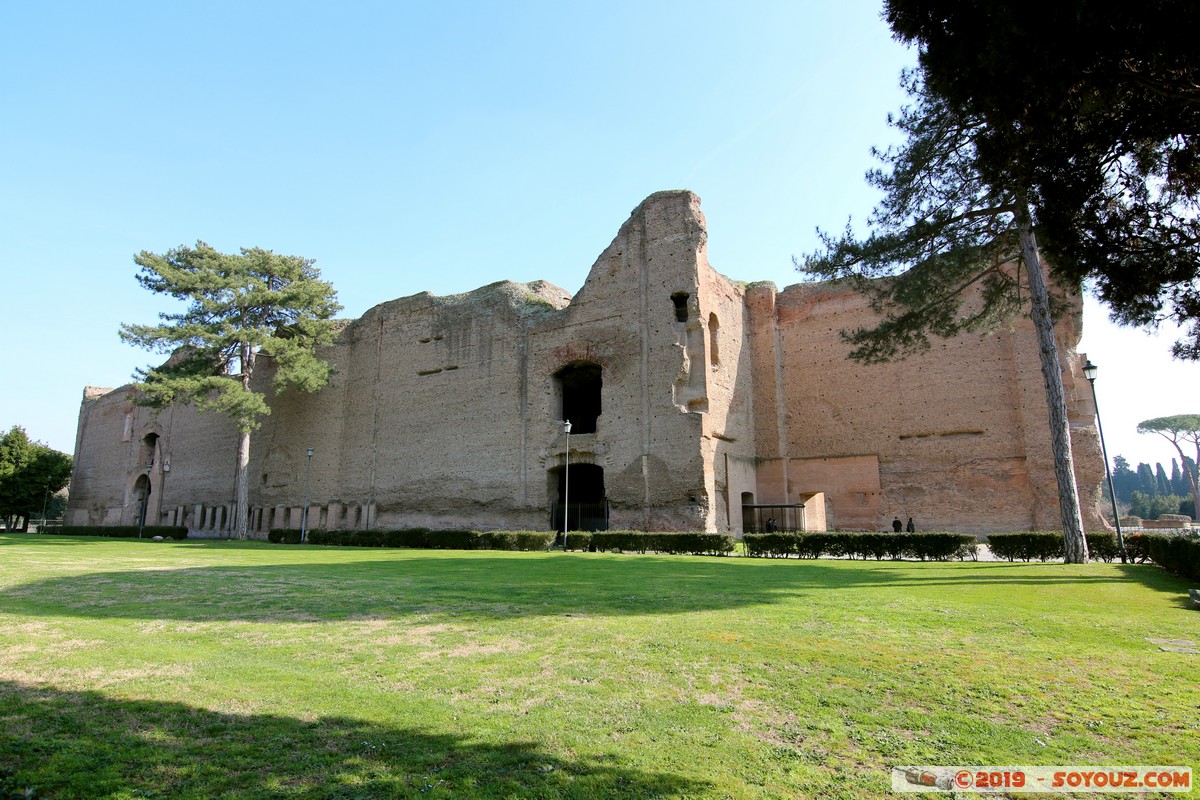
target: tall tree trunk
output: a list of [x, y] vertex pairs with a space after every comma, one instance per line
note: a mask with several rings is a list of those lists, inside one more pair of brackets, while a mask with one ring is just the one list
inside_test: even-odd
[[[1200, 519], [1200, 482], [1195, 474], [1196, 470], [1189, 469], [1187, 461], [1179, 441], [1179, 435], [1175, 434], [1174, 438], [1167, 436], [1163, 432], [1158, 433], [1171, 443], [1179, 454], [1182, 473], [1193, 500], [1193, 519]], [[1200, 441], [1197, 441], [1197, 458], [1200, 459]]]
[[[1200, 435], [1193, 440], [1196, 446], [1196, 459], [1193, 463], [1193, 467], [1190, 471], [1190, 486], [1193, 498], [1193, 519], [1200, 519]], [[1183, 466], [1186, 467], [1186, 461], [1183, 461]]]
[[248, 472], [250, 441], [250, 433], [247, 429], [240, 432], [238, 447], [238, 461], [236, 475], [234, 536], [240, 540], [248, 539]]
[[[240, 540], [246, 540], [248, 536], [248, 471], [250, 448], [251, 420], [239, 420], [238, 424], [240, 436], [238, 444], [235, 499], [235, 521], [233, 535]], [[241, 346], [241, 378], [244, 391], [249, 392], [255, 357], [255, 352], [252, 346], [244, 342]]]
[[1080, 507], [1074, 469], [1069, 427], [1058, 352], [1051, 313], [1049, 295], [1027, 202], [1023, 194], [1018, 199], [1017, 222], [1023, 258], [1029, 277], [1032, 316], [1037, 335], [1049, 413], [1049, 419], [1067, 563], [1087, 563], [1089, 556]]

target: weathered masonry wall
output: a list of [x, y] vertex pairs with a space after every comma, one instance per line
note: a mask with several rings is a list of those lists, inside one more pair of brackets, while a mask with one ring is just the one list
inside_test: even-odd
[[[755, 312], [756, 383], [760, 407], [774, 400], [773, 414], [758, 414], [759, 485], [767, 502], [788, 502], [823, 491], [827, 525], [844, 529], [881, 529], [892, 517], [913, 518], [921, 528], [968, 531], [1054, 529], [1061, 527], [1042, 375], [1032, 324], [1025, 319], [990, 336], [935, 340], [930, 350], [898, 362], [867, 366], [848, 359], [849, 346], [839, 338], [840, 331], [864, 325], [873, 319], [865, 298], [849, 289], [823, 284], [796, 285], [779, 293], [769, 284], [753, 287], [749, 300]], [[1077, 476], [1088, 526], [1104, 526], [1095, 509], [1103, 470], [1090, 400], [1081, 393], [1080, 355], [1074, 350], [1081, 333], [1079, 307], [1058, 325], [1057, 333], [1072, 420]]]
[[[806, 528], [880, 528], [894, 516], [914, 517], [920, 527], [975, 531], [1058, 527], [1058, 512], [1037, 349], [1027, 322], [985, 339], [962, 337], [899, 364], [866, 367], [849, 362], [837, 331], [870, 321], [866, 303], [847, 290], [809, 284], [778, 291], [771, 283], [746, 286], [721, 276], [708, 264], [706, 223], [697, 196], [663, 191], [641, 203], [596, 261], [575, 297], [550, 284], [501, 282], [452, 298], [421, 294], [384, 303], [347, 324], [325, 356], [336, 369], [329, 386], [312, 395], [271, 393], [269, 358], [257, 379], [273, 409], [251, 441], [251, 525], [259, 536], [274, 527], [299, 528], [307, 495], [309, 528], [457, 527], [550, 529], [566, 516], [571, 527], [743, 530], [743, 506], [803, 503]], [[178, 406], [158, 412], [134, 406], [126, 388], [86, 390], [80, 414], [69, 520], [71, 524], [132, 524], [145, 504], [148, 523], [185, 524], [194, 531], [220, 533], [231, 526], [235, 429], [225, 418]], [[1068, 322], [1059, 328], [1081, 488], [1091, 511], [1102, 471], [1090, 402], [1078, 369], [1078, 323]], [[564, 471], [568, 459], [563, 419], [570, 416], [570, 509], [563, 509]]]

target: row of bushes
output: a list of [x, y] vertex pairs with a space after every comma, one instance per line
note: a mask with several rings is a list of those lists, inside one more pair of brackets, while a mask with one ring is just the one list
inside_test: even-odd
[[[136, 525], [117, 525], [115, 526], [62, 526], [55, 531], [55, 535], [91, 536], [117, 538], [138, 538], [140, 528]], [[146, 538], [151, 538], [155, 536], [180, 540], [187, 538], [187, 528], [182, 526], [158, 526], [146, 525], [141, 530], [141, 537]]]
[[[410, 548], [471, 550], [479, 549], [522, 551], [548, 550], [555, 538], [554, 532], [530, 531], [482, 531], [457, 529], [447, 530], [432, 530], [424, 528], [410, 528], [389, 530], [309, 530], [306, 538], [310, 544], [326, 545], [372, 547], [406, 547]], [[300, 531], [292, 529], [273, 529], [268, 532], [269, 542], [294, 544], [299, 542]]]
[[[591, 534], [589, 550], [596, 551], [679, 554], [722, 556], [734, 551], [735, 538], [730, 534], [690, 532], [599, 531]], [[573, 546], [571, 540], [576, 535], [572, 533], [568, 538], [568, 544]]]
[[1149, 560], [1169, 571], [1189, 580], [1200, 580], [1200, 539], [1193, 535], [1181, 534], [1149, 533], [1151, 534], [1134, 534], [1125, 538], [1127, 554], [1139, 561]]
[[888, 559], [914, 558], [922, 560], [976, 559], [977, 541], [975, 535], [949, 532], [894, 533], [890, 532], [805, 532], [744, 534], [746, 554], [753, 557], [787, 558], [794, 555], [800, 558], [816, 558], [827, 556], [882, 560]]
[[[553, 532], [520, 531], [433, 530], [422, 528], [390, 530], [310, 530], [307, 537], [309, 544], [325, 545], [473, 550], [478, 549], [525, 551], [547, 550], [553, 545], [562, 545], [562, 534]], [[572, 550], [707, 555], [723, 555], [734, 551], [734, 537], [728, 534], [686, 532], [672, 533], [631, 531], [573, 532], [567, 534], [567, 548]], [[299, 542], [300, 531], [292, 529], [271, 529], [267, 540], [276, 543], [294, 544]]]
[[[1065, 558], [1065, 543], [1062, 531], [1032, 531], [1022, 532], [992, 533], [988, 537], [988, 545], [993, 555], [999, 559], [1030, 561], [1034, 560], [1047, 561]], [[1091, 558], [1110, 562], [1119, 556], [1119, 549], [1115, 533], [1110, 531], [1085, 533], [1089, 553]], [[1128, 536], [1126, 538], [1127, 555], [1131, 555]]]

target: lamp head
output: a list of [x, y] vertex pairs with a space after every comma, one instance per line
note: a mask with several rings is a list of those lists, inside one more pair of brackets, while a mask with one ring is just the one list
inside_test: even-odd
[[1089, 359], [1082, 367], [1082, 371], [1086, 379], [1090, 381], [1094, 381], [1098, 372], [1098, 366]]
[[309, 447], [311, 448], [307, 448], [306, 454], [308, 458], [312, 457], [314, 453], [314, 448]]
[[570, 421], [566, 420], [563, 424], [564, 433], [569, 434], [571, 431], [572, 426]]

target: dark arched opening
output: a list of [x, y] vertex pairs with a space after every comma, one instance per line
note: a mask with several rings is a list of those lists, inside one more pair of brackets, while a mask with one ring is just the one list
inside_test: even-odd
[[148, 469], [157, 462], [157, 448], [159, 437], [158, 433], [149, 433], [142, 439], [141, 454], [141, 466]]
[[151, 483], [148, 475], [142, 474], [136, 480], [134, 484], [134, 496], [136, 512], [136, 517], [135, 521], [140, 527], [149, 524], [146, 518], [151, 490]]
[[596, 433], [597, 421], [601, 413], [602, 369], [597, 363], [579, 361], [569, 364], [555, 373], [560, 393], [560, 419], [570, 421], [572, 425], [571, 434]]
[[[569, 487], [567, 468], [557, 467], [548, 472], [555, 496], [551, 517], [552, 528], [557, 531], [563, 531], [563, 515], [566, 514], [567, 530], [580, 530], [585, 531], [608, 530], [608, 509], [604, 486], [604, 473], [602, 467], [592, 464], [572, 464], [569, 468]], [[564, 509], [564, 496], [570, 508]]]

